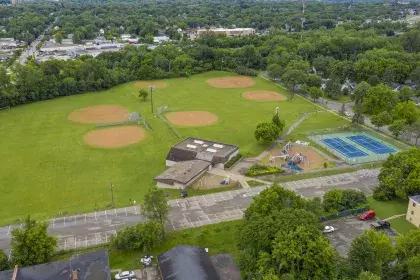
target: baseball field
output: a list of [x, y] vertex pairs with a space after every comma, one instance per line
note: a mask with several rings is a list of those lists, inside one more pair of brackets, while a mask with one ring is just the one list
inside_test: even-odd
[[[270, 121], [278, 105], [281, 119], [285, 119], [287, 128], [306, 111], [315, 110], [315, 106], [299, 98], [290, 99], [288, 92], [274, 84], [261, 78], [240, 77], [227, 72], [210, 72], [187, 78], [134, 82], [121, 85], [106, 91], [60, 98], [31, 104], [0, 111], [0, 154], [2, 159], [0, 163], [0, 224], [7, 224], [15, 222], [29, 214], [37, 219], [107, 208], [111, 204], [110, 181], [113, 185], [115, 206], [123, 206], [140, 200], [149, 187], [153, 185], [153, 177], [165, 169], [165, 157], [170, 147], [180, 140], [161, 119], [151, 114], [150, 95], [145, 102], [138, 98], [139, 89], [154, 85], [153, 101], [155, 110], [164, 105], [168, 106], [165, 117], [183, 137], [194, 136], [239, 145], [242, 154], [249, 156], [259, 155], [270, 143], [257, 142], [254, 137], [254, 129], [258, 123]], [[154, 131], [137, 124], [101, 127], [96, 124], [122, 122], [133, 112], [137, 112], [145, 118]]]

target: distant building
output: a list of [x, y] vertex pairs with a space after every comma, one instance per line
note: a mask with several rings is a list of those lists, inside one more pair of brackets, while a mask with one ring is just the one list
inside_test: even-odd
[[194, 32], [196, 36], [200, 36], [209, 33], [213, 33], [217, 35], [222, 34], [228, 36], [226, 37], [243, 36], [249, 36], [255, 34], [255, 29], [251, 28], [236, 28], [232, 29], [220, 28], [211, 28], [209, 29], [198, 29]]
[[417, 227], [420, 227], [420, 195], [416, 195], [418, 196], [413, 196], [409, 197], [409, 201], [408, 208], [406, 216], [406, 219], [411, 223]]
[[169, 41], [170, 40], [169, 36], [163, 35], [161, 36], [154, 36], [153, 38], [153, 42], [156, 44], [158, 44]]
[[131, 38], [131, 34], [122, 34], [121, 36], [121, 40], [126, 41], [130, 40]]
[[[0, 271], [0, 280], [9, 280], [13, 279], [20, 280], [94, 280], [111, 280], [108, 253], [107, 251], [95, 251], [95, 252], [84, 254], [73, 255], [71, 259], [67, 260], [31, 266], [29, 267], [17, 268], [13, 270], [5, 271]], [[16, 272], [15, 278], [12, 278]]]

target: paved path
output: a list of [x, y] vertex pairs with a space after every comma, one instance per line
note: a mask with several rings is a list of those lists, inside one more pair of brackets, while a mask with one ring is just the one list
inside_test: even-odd
[[[59, 249], [74, 249], [106, 243], [119, 229], [145, 221], [138, 206], [133, 206], [122, 208], [102, 211], [52, 219], [48, 229], [49, 233], [58, 237]], [[252, 202], [252, 198], [270, 186], [257, 187], [223, 192], [168, 201], [172, 208], [170, 215], [170, 220], [166, 225], [167, 230], [179, 230], [185, 228], [195, 227], [227, 221], [241, 219], [244, 211]], [[322, 196], [327, 191], [332, 188], [351, 189], [358, 189], [367, 193], [377, 184], [378, 169], [374, 170], [360, 170], [356, 172], [296, 181], [292, 182], [282, 183], [284, 187], [292, 190], [304, 197]], [[8, 253], [10, 247], [9, 240], [11, 232], [14, 228], [22, 228], [22, 224], [0, 227], [0, 249], [5, 249]]]

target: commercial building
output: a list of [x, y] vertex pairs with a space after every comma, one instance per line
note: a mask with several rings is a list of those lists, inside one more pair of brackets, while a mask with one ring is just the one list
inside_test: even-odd
[[198, 29], [194, 32], [196, 36], [200, 36], [207, 33], [213, 33], [217, 35], [226, 35], [227, 37], [242, 36], [249, 36], [255, 34], [255, 29], [251, 28], [236, 28], [232, 29], [220, 28], [212, 28], [208, 29]]
[[420, 195], [415, 195], [417, 196], [413, 196], [409, 197], [409, 201], [407, 213], [406, 218], [408, 221], [417, 227], [420, 227]]

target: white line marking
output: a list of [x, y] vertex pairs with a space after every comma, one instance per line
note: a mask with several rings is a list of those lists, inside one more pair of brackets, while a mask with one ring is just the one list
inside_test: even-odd
[[116, 218], [118, 218], [118, 217], [116, 209], [114, 209]]
[[108, 218], [107, 217], [107, 213], [105, 209], [105, 214], [107, 220]]
[[95, 219], [97, 222], [97, 217], [96, 212], [95, 210]]
[[65, 226], [65, 218], [67, 217], [64, 217], [64, 228]]
[[127, 212], [127, 208], [126, 207], [124, 208], [126, 216], [128, 216]]

